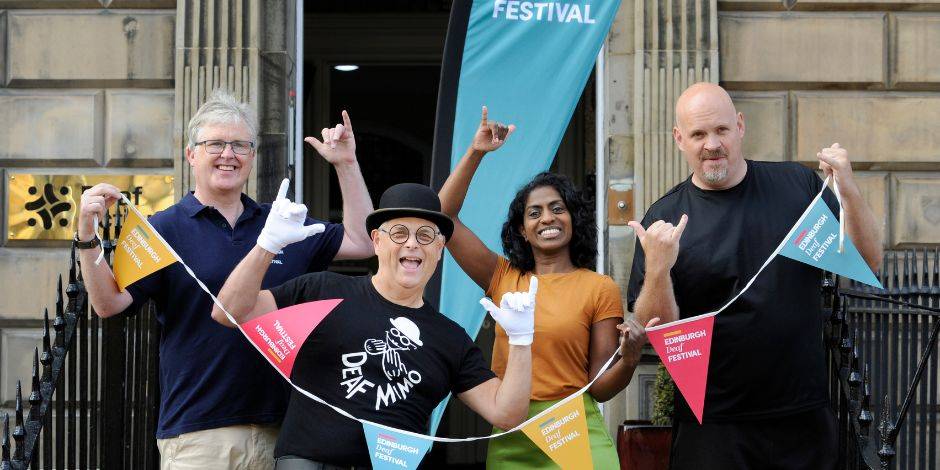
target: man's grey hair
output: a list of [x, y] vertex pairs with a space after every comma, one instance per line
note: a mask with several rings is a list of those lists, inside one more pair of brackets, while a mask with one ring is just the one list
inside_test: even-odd
[[215, 89], [206, 102], [201, 105], [188, 123], [187, 133], [189, 141], [188, 147], [194, 150], [199, 135], [200, 129], [206, 125], [229, 124], [243, 124], [249, 129], [251, 141], [257, 145], [257, 118], [252, 108], [246, 103], [240, 101], [232, 94], [222, 89]]

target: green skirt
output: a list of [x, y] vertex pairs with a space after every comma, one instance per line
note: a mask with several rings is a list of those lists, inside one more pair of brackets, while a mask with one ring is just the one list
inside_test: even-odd
[[[521, 430], [489, 440], [487, 459], [487, 470], [538, 469], [558, 469], [559, 467], [545, 454]], [[593, 463], [593, 469], [619, 469], [619, 461], [615, 447], [609, 435], [595, 400], [589, 394], [583, 393], [585, 410]], [[553, 401], [530, 401], [528, 417], [531, 417], [561, 400]], [[502, 431], [494, 427], [494, 433]]]

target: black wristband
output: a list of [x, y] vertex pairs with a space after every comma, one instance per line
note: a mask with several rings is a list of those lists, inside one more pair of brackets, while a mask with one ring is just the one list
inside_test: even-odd
[[91, 240], [87, 241], [83, 241], [79, 239], [78, 233], [76, 232], [73, 240], [74, 246], [78, 249], [91, 249], [99, 246], [100, 242], [97, 236], [94, 236]]

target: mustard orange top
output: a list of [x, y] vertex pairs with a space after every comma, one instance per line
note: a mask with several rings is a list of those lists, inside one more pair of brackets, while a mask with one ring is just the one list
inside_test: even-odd
[[[622, 300], [619, 287], [611, 277], [581, 268], [569, 273], [539, 275], [538, 291], [536, 295], [535, 332], [532, 347], [532, 400], [540, 401], [561, 399], [582, 388], [588, 383], [590, 333], [593, 323], [610, 318], [623, 318]], [[503, 293], [528, 291], [532, 272], [523, 273], [511, 266], [506, 258], [500, 256], [486, 293], [498, 306]], [[500, 326], [496, 324], [492, 364], [493, 370], [501, 379], [504, 375], [508, 356], [508, 336]]]

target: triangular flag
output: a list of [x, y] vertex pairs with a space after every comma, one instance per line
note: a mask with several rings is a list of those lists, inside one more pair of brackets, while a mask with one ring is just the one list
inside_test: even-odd
[[843, 249], [839, 253], [839, 222], [826, 204], [820, 197], [807, 210], [806, 214], [791, 230], [789, 236], [780, 252], [781, 255], [855, 280], [879, 288], [884, 288], [846, 234]]
[[569, 401], [522, 428], [523, 432], [547, 455], [564, 470], [583, 469], [593, 469], [593, 465], [582, 393], [569, 398]]
[[393, 431], [364, 422], [363, 429], [368, 447], [373, 469], [377, 470], [396, 469], [416, 469], [432, 444], [429, 440]]
[[240, 327], [248, 337], [259, 349], [286, 377], [290, 378], [292, 370], [297, 354], [309, 335], [324, 318], [340, 303], [343, 299], [330, 299], [303, 303], [270, 312], [241, 324]]
[[128, 204], [129, 210], [114, 251], [113, 273], [119, 288], [123, 291], [131, 284], [152, 273], [172, 264], [177, 261], [171, 250], [155, 230], [132, 204]]
[[647, 336], [676, 385], [701, 425], [702, 420], [710, 354], [711, 340], [715, 313], [709, 313], [646, 329]]

